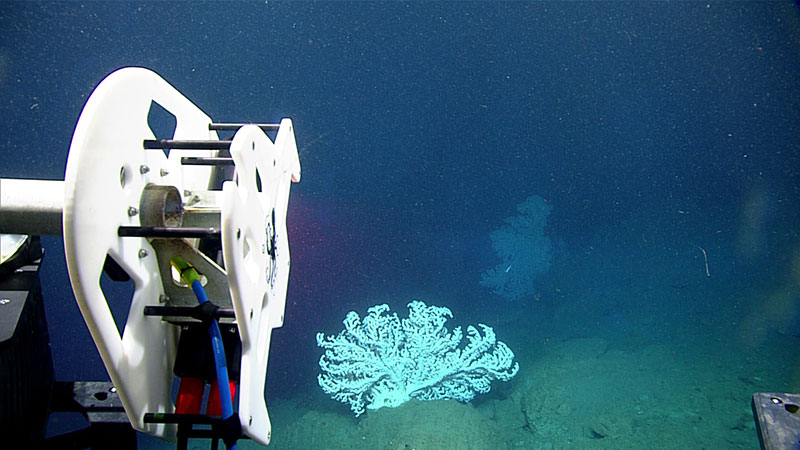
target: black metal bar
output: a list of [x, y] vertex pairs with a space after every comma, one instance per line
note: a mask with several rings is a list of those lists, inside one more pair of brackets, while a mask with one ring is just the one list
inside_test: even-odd
[[[161, 306], [145, 306], [144, 311], [144, 315], [149, 316], [164, 316], [187, 317], [192, 317], [195, 311], [195, 307], [183, 307]], [[217, 318], [235, 318], [235, 313], [233, 309], [225, 309], [220, 308], [213, 314]]]
[[207, 228], [199, 227], [171, 228], [172, 227], [150, 227], [128, 226], [120, 226], [118, 229], [118, 236], [123, 237], [167, 238], [214, 238], [219, 239], [221, 236], [221, 230], [211, 227]]
[[145, 149], [153, 149], [186, 150], [204, 150], [225, 149], [229, 149], [231, 144], [231, 140], [182, 140], [159, 139], [155, 140], [144, 140], [143, 145]]
[[256, 125], [264, 131], [274, 131], [280, 129], [280, 124], [261, 124], [251, 123], [253, 124], [245, 123], [213, 123], [209, 125], [209, 130], [216, 131], [236, 131], [240, 128], [245, 125]]
[[184, 165], [212, 166], [234, 166], [234, 162], [232, 158], [218, 157], [181, 157], [181, 164]]
[[221, 416], [212, 416], [200, 414], [184, 414], [162, 413], [146, 413], [143, 419], [144, 423], [186, 424], [211, 425], [223, 422]]
[[[178, 424], [178, 438], [181, 443], [190, 438], [213, 439], [224, 439], [231, 431], [226, 429], [227, 422], [232, 420], [240, 421], [236, 412], [231, 418], [223, 420], [220, 416], [213, 416], [197, 414], [146, 413], [144, 416], [144, 423], [171, 424]], [[242, 439], [246, 440], [250, 438], [239, 431], [236, 440]], [[194, 425], [209, 426], [213, 428], [204, 428], [194, 429]], [[211, 446], [216, 449], [216, 444]]]

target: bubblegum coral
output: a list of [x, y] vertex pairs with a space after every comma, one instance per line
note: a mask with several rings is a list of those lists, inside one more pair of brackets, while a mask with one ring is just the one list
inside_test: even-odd
[[467, 343], [461, 347], [462, 335], [460, 326], [449, 332], [444, 324], [453, 313], [446, 307], [428, 306], [419, 300], [408, 303], [409, 317], [401, 320], [396, 313], [386, 314], [390, 308], [385, 304], [370, 307], [363, 321], [355, 311], [349, 312], [344, 321], [345, 329], [337, 335], [327, 337], [322, 333], [317, 334], [317, 344], [326, 350], [319, 362], [322, 373], [318, 377], [319, 386], [336, 400], [349, 404], [357, 417], [367, 409], [398, 406], [413, 398], [423, 400], [454, 399], [467, 403], [478, 393], [488, 393], [492, 379], [507, 381], [517, 373], [519, 366], [513, 362], [514, 354], [505, 343], [496, 340], [493, 328], [479, 323], [483, 335], [473, 326], [467, 326]]
[[552, 244], [550, 238], [544, 234], [551, 208], [540, 196], [532, 195], [517, 207], [519, 215], [505, 218], [505, 225], [490, 234], [492, 245], [501, 262], [482, 273], [481, 285], [492, 290], [495, 294], [508, 300], [519, 300], [535, 293], [534, 279], [548, 270], [551, 263]]

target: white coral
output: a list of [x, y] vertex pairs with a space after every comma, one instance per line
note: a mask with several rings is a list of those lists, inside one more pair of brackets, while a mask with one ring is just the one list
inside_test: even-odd
[[454, 399], [465, 402], [471, 400], [476, 393], [488, 393], [492, 379], [507, 381], [518, 372], [518, 364], [513, 362], [514, 354], [503, 342], [497, 341], [492, 328], [482, 324], [483, 336], [475, 327], [467, 326], [467, 344], [461, 348], [462, 333], [459, 326], [450, 333], [444, 325], [451, 312], [448, 308], [427, 305], [419, 300], [408, 303], [409, 317], [401, 320], [393, 313], [384, 315], [390, 308], [384, 304], [371, 307], [362, 321], [356, 312], [350, 311], [344, 321], [345, 329], [335, 336], [326, 336], [322, 333], [317, 334], [317, 345], [326, 349], [319, 362], [322, 373], [318, 377], [319, 385], [336, 400], [349, 404], [356, 416], [362, 414], [365, 408], [395, 407], [413, 398], [421, 400]]

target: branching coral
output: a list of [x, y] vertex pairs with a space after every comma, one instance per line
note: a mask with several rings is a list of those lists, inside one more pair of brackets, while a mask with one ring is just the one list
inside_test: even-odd
[[492, 290], [492, 292], [508, 300], [519, 300], [535, 292], [534, 279], [548, 270], [552, 259], [552, 245], [549, 237], [544, 234], [548, 216], [552, 208], [540, 197], [535, 195], [518, 205], [519, 215], [505, 218], [506, 225], [490, 233], [493, 248], [502, 261], [482, 274], [481, 285]]
[[384, 304], [371, 307], [363, 320], [353, 311], [347, 314], [344, 323], [345, 329], [337, 335], [327, 337], [322, 333], [317, 334], [317, 344], [326, 350], [318, 362], [322, 371], [318, 378], [319, 386], [334, 399], [349, 404], [356, 416], [362, 414], [365, 408], [395, 407], [413, 398], [421, 400], [452, 399], [467, 402], [477, 393], [489, 393], [491, 381], [495, 379], [506, 381], [518, 372], [518, 364], [513, 362], [514, 354], [503, 342], [496, 340], [493, 328], [480, 324], [483, 334], [471, 325], [467, 327], [467, 343], [462, 346], [462, 328], [456, 327], [451, 333], [444, 325], [451, 312], [445, 307], [428, 306], [419, 300], [408, 304], [409, 317], [401, 320], [396, 313], [387, 314], [390, 308]]

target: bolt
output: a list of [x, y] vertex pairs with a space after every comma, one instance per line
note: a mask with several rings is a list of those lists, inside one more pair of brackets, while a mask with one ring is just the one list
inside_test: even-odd
[[139, 170], [141, 174], [145, 174], [149, 172], [150, 170], [150, 168], [146, 165], [141, 165], [139, 169]]
[[138, 253], [138, 257], [140, 258], [144, 258], [149, 255], [146, 249], [140, 249]]
[[165, 294], [161, 294], [160, 296], [159, 294], [159, 301], [160, 303], [164, 303], [169, 302], [170, 298], [170, 297]]
[[132, 206], [131, 205], [128, 209], [128, 215], [132, 217], [137, 215], [138, 213], [138, 209]]
[[160, 168], [160, 175], [163, 177], [168, 175], [169, 173], [170, 172], [166, 169], [162, 168], [161, 170]]

